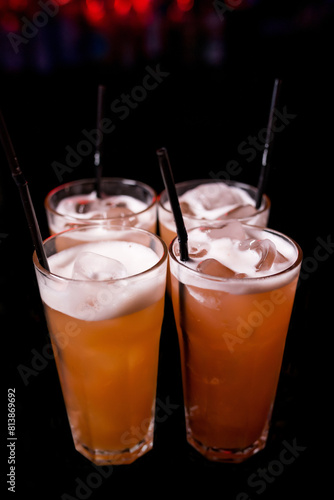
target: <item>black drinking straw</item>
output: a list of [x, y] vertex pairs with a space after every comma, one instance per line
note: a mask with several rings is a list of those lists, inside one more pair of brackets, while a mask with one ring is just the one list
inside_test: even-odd
[[101, 184], [103, 164], [103, 149], [102, 145], [103, 141], [103, 133], [101, 124], [103, 117], [104, 108], [105, 100], [105, 86], [99, 84], [98, 89], [97, 106], [97, 110], [96, 127], [98, 132], [97, 137], [95, 153], [94, 158], [94, 162], [96, 173], [96, 187], [97, 197], [101, 198], [102, 195], [101, 190]]
[[176, 192], [175, 185], [171, 168], [168, 155], [166, 148], [159, 148], [157, 152], [160, 168], [171, 206], [177, 230], [177, 234], [179, 242], [180, 248], [180, 259], [183, 261], [187, 261], [189, 257], [188, 252], [188, 245], [187, 243], [188, 237], [183, 218], [179, 203], [178, 197]]
[[273, 143], [273, 135], [272, 124], [273, 120], [274, 112], [277, 107], [279, 92], [281, 84], [281, 80], [275, 79], [273, 91], [268, 122], [267, 127], [265, 144], [263, 153], [262, 158], [262, 165], [259, 178], [257, 195], [256, 200], [256, 210], [260, 207], [262, 201], [262, 197], [266, 187], [268, 179], [270, 167], [270, 156], [272, 151]]
[[50, 271], [44, 249], [39, 227], [29, 191], [28, 184], [22, 172], [7, 129], [1, 110], [0, 111], [0, 137], [12, 174], [14, 180], [18, 187], [32, 238], [34, 247], [40, 264], [47, 270]]

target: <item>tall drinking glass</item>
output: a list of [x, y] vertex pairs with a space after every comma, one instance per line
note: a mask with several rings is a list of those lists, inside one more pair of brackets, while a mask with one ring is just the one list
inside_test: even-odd
[[169, 250], [172, 285], [172, 298], [179, 339], [181, 356], [187, 439], [190, 444], [208, 459], [225, 462], [241, 462], [263, 448], [266, 444], [270, 420], [280, 373], [282, 358], [301, 264], [302, 252], [298, 245], [290, 238], [273, 230], [244, 225], [235, 222], [216, 229], [205, 227], [189, 230], [189, 261], [180, 261], [177, 238], [172, 243]]
[[101, 178], [101, 199], [97, 197], [95, 179], [86, 179], [74, 181], [61, 185], [54, 189], [47, 195], [44, 203], [51, 235], [73, 227], [90, 224], [104, 224], [106, 220], [112, 225], [136, 226], [156, 233], [157, 227], [157, 208], [156, 204], [157, 196], [155, 190], [146, 184], [135, 180], [120, 178]]
[[166, 276], [167, 248], [161, 239], [148, 231], [137, 228], [113, 227], [101, 224], [97, 226], [83, 226], [54, 235], [45, 240], [44, 246], [51, 272], [46, 271], [38, 261], [35, 252], [33, 257], [40, 293], [44, 308], [61, 385], [73, 438], [76, 449], [94, 463], [101, 465], [131, 463], [153, 447], [154, 415], [160, 335], [164, 309], [164, 297]]

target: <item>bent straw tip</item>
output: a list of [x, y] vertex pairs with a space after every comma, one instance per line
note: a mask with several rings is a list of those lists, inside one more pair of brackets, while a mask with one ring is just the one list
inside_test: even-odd
[[163, 156], [167, 155], [167, 151], [166, 147], [161, 147], [156, 150], [156, 154], [159, 156]]
[[103, 84], [99, 84], [98, 87], [98, 94], [100, 95], [104, 94], [106, 90], [106, 86]]

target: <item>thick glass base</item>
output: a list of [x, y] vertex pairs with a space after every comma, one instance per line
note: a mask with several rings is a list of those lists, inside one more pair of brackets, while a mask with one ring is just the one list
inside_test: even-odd
[[255, 442], [243, 449], [226, 449], [220, 448], [208, 447], [199, 441], [195, 439], [190, 430], [187, 434], [187, 439], [188, 443], [206, 458], [209, 460], [214, 461], [226, 463], [240, 463], [244, 461], [257, 453], [263, 449], [266, 445], [268, 434], [268, 427], [263, 432], [261, 436]]
[[[72, 426], [72, 434], [76, 450], [96, 465], [113, 465], [130, 464], [153, 448], [154, 430], [154, 416], [152, 416], [147, 429], [143, 432], [141, 440], [131, 447], [125, 446], [121, 449], [114, 449], [110, 450], [106, 449], [96, 449], [83, 443], [79, 433]], [[124, 440], [124, 445], [131, 444], [125, 440]]]
[[153, 436], [147, 436], [147, 439], [143, 440], [133, 447], [117, 451], [113, 450], [112, 451], [106, 450], [94, 450], [81, 443], [75, 443], [76, 450], [88, 459], [95, 464], [100, 466], [105, 465], [113, 465], [130, 464], [153, 448]]

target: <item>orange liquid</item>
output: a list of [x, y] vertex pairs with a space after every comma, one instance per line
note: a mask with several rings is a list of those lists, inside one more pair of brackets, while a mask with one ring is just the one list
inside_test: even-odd
[[169, 229], [160, 222], [159, 223], [159, 233], [161, 238], [163, 239], [167, 246], [168, 247], [173, 239], [177, 236], [176, 232]]
[[177, 279], [172, 275], [173, 303], [179, 338], [181, 355], [185, 405], [188, 433], [193, 441], [198, 442], [205, 448], [216, 448], [224, 450], [244, 450], [258, 440], [265, 431], [270, 417], [278, 382], [284, 348], [294, 297], [297, 280], [277, 290], [255, 294], [234, 295], [228, 293], [183, 286], [185, 312], [180, 326], [179, 292]]
[[[168, 249], [173, 239], [177, 236], [176, 232], [174, 232], [169, 229], [160, 222], [159, 223], [159, 234], [160, 236], [166, 244]], [[167, 266], [166, 289], [166, 290], [169, 295], [171, 295], [171, 279], [169, 265]]]
[[45, 306], [48, 323], [60, 380], [75, 443], [78, 450], [85, 454], [85, 447], [99, 455], [98, 450], [115, 453], [135, 447], [145, 439], [152, 421], [156, 391], [159, 343], [164, 304], [162, 299], [142, 310], [126, 316], [100, 321], [87, 321], [76, 319]]

